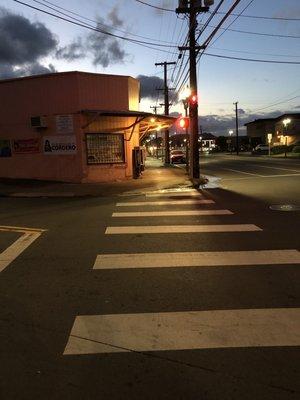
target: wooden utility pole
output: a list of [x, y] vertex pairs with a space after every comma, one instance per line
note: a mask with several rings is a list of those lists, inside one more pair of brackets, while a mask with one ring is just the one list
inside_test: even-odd
[[[155, 66], [163, 66], [164, 68], [164, 88], [162, 89], [164, 92], [164, 113], [165, 115], [169, 115], [169, 90], [173, 90], [169, 88], [168, 89], [167, 74], [167, 69], [168, 65], [176, 65], [176, 62], [163, 62], [159, 63], [155, 63]], [[170, 155], [169, 136], [169, 129], [165, 130], [165, 162], [166, 164], [170, 164]]]
[[236, 121], [236, 154], [239, 155], [239, 130], [238, 113], [238, 102], [235, 102], [234, 105], [235, 105]]
[[150, 106], [150, 108], [154, 110], [154, 114], [158, 115], [157, 114], [157, 109], [161, 107], [159, 104], [159, 106], [157, 105], [153, 106]]
[[196, 59], [198, 50], [201, 50], [201, 46], [197, 46], [196, 41], [197, 15], [200, 12], [207, 12], [210, 7], [202, 7], [202, 2], [195, 0], [188, 1], [179, 1], [180, 7], [176, 9], [176, 13], [182, 14], [183, 13], [189, 15], [189, 46], [179, 47], [179, 50], [189, 50], [190, 71], [190, 86], [191, 94], [189, 107], [190, 127], [190, 177], [193, 179], [200, 179], [199, 150], [199, 144], [198, 140], [199, 136], [198, 127], [198, 112], [197, 89], [197, 71], [196, 67], [197, 61]]
[[[157, 160], [159, 158], [158, 151], [158, 133], [156, 129], [156, 142], [155, 140], [156, 146], [156, 156]], [[155, 115], [157, 115], [157, 109], [161, 107], [159, 104], [159, 106], [157, 105], [153, 106], [150, 106], [150, 108], [154, 110]]]

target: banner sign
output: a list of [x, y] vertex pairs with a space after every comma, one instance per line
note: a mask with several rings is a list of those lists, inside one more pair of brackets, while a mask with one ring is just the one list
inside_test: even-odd
[[0, 157], [11, 157], [11, 145], [10, 140], [0, 139]]
[[73, 115], [59, 115], [57, 116], [56, 117], [56, 130], [58, 134], [68, 134], [73, 133], [74, 129], [73, 124]]
[[76, 136], [72, 135], [74, 136], [52, 136], [44, 137], [43, 140], [43, 150], [44, 154], [63, 155], [69, 155], [76, 154], [77, 152]]
[[39, 138], [32, 138], [30, 139], [23, 139], [13, 140], [13, 152], [16, 154], [38, 153], [40, 149], [40, 142]]

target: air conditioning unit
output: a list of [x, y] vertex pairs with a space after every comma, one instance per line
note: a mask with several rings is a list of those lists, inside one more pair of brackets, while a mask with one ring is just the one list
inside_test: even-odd
[[47, 128], [47, 125], [44, 117], [40, 116], [34, 116], [30, 118], [30, 126], [33, 128]]

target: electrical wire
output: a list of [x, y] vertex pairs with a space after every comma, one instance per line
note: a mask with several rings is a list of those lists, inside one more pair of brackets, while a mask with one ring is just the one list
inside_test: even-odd
[[[69, 17], [72, 17], [68, 15], [60, 12], [59, 10], [61, 10], [65, 11], [70, 14], [77, 16], [81, 18], [81, 20], [85, 20], [104, 27], [104, 28], [108, 29], [112, 29], [119, 32], [132, 36], [137, 37], [148, 40], [155, 41], [159, 41], [155, 38], [153, 38], [145, 36], [132, 33], [115, 27], [111, 25], [105, 24], [101, 22], [94, 19], [89, 18], [73, 11], [62, 7], [52, 2], [45, 0], [40, 1], [36, 0], [31, 0], [46, 7]], [[168, 44], [173, 44], [171, 43], [163, 40], [159, 40], [160, 42]], [[47, 5], [48, 4], [49, 4], [55, 7], [56, 8], [53, 8]]]
[[[278, 17], [261, 16], [247, 15], [242, 15], [240, 16], [244, 18], [257, 19], [271, 20], [286, 21], [300, 21], [300, 18], [296, 18]], [[231, 13], [232, 16], [237, 16], [238, 14]], [[223, 12], [218, 12], [218, 14], [226, 14]]]
[[235, 18], [223, 31], [213, 42], [212, 45], [222, 37], [227, 30], [228, 32], [228, 30], [236, 21], [243, 13], [254, 1], [255, 0], [251, 0], [243, 9]]
[[166, 47], [167, 48], [172, 47], [176, 47], [178, 46], [172, 45], [160, 44], [156, 43], [137, 40], [124, 37], [115, 34], [101, 29], [90, 26], [90, 25], [78, 22], [66, 18], [49, 12], [28, 4], [19, 0], [12, 0], [15, 2], [23, 5], [35, 10], [46, 14], [54, 17], [81, 27], [95, 31], [103, 34], [123, 40], [129, 42], [136, 44], [142, 45], [146, 45], [162, 47]]
[[296, 96], [294, 97], [281, 102], [275, 103], [271, 105], [261, 108], [257, 110], [252, 111], [252, 113], [255, 112], [265, 110], [265, 109], [273, 107], [278, 105], [283, 104], [296, 99], [296, 98], [300, 98], [299, 94], [298, 96]]
[[174, 12], [174, 10], [161, 7], [157, 6], [155, 6], [146, 2], [139, 0], [134, 0], [137, 2], [150, 7], [163, 11], [170, 12]]
[[203, 56], [207, 56], [220, 58], [233, 60], [246, 61], [251, 62], [268, 63], [275, 64], [300, 65], [300, 62], [294, 61], [288, 61], [272, 60], [256, 59], [252, 59], [237, 57], [226, 56], [224, 55], [213, 54], [205, 52], [204, 54], [203, 52]]

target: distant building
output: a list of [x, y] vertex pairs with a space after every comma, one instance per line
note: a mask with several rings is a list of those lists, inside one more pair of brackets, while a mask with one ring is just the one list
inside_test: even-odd
[[[276, 118], [262, 119], [258, 119], [254, 121], [250, 122], [245, 125], [247, 129], [247, 134], [253, 146], [260, 143], [264, 144], [268, 143], [268, 134], [272, 134], [272, 145], [276, 146], [277, 145], [285, 144], [287, 142], [288, 145], [293, 144], [300, 141], [300, 113], [286, 113]], [[283, 122], [286, 119], [290, 119], [291, 121], [285, 128]]]
[[204, 132], [200, 134], [200, 140], [202, 143], [202, 148], [212, 149], [213, 148], [216, 146], [216, 136], [210, 133], [208, 133]]
[[71, 182], [100, 182], [126, 179], [133, 177], [133, 154], [142, 136], [158, 129], [163, 129], [173, 124], [173, 117], [157, 116], [139, 111], [140, 82], [132, 77], [78, 72], [65, 72], [5, 80], [0, 81], [0, 177], [51, 180]]

